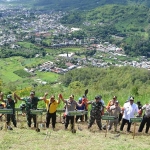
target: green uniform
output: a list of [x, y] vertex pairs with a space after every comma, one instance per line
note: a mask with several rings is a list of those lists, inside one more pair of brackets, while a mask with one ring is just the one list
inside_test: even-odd
[[30, 113], [30, 109], [35, 109], [36, 111], [39, 99], [38, 97], [33, 97], [32, 99], [29, 97], [21, 99], [24, 101], [25, 101], [26, 107], [26, 111], [27, 121], [28, 127], [31, 127], [31, 120], [33, 117], [34, 127], [36, 127], [36, 115], [31, 115]]
[[10, 122], [10, 119], [12, 121], [14, 126], [16, 127], [16, 123], [15, 110], [15, 101], [13, 100], [7, 101], [9, 100], [4, 100], [4, 101], [6, 104], [6, 108], [9, 109], [13, 109], [13, 114], [7, 114], [7, 124], [11, 123]]
[[100, 102], [93, 102], [91, 103], [91, 107], [90, 118], [88, 128], [90, 128], [96, 119], [96, 122], [100, 130], [101, 130], [102, 126], [101, 128], [102, 124], [101, 126], [101, 114], [103, 107], [102, 103]]

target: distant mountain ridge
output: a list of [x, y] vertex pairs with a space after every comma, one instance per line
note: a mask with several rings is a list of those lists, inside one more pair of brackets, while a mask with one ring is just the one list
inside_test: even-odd
[[[9, 2], [13, 3], [26, 4], [30, 3], [33, 7], [39, 7], [43, 8], [48, 9], [52, 8], [56, 10], [72, 10], [77, 9], [82, 10], [87, 9], [85, 10], [96, 8], [96, 7], [111, 4], [119, 4], [123, 5], [136, 4], [140, 4], [144, 5], [148, 7], [150, 7], [150, 1], [148, 0], [9, 0]], [[8, 0], [0, 0], [0, 2], [8, 2]]]
[[124, 5], [135, 4], [142, 4], [148, 7], [150, 7], [150, 1], [148, 0], [36, 0], [34, 4], [36, 5], [34, 6], [44, 6], [48, 8], [49, 7], [53, 6], [53, 8], [58, 9], [68, 10], [73, 9], [79, 9], [79, 10], [97, 8], [95, 7], [111, 4], [120, 4]]
[[38, 6], [39, 6], [39, 5], [47, 7], [48, 6], [53, 6], [53, 8], [60, 9], [66, 9], [68, 10], [73, 9], [77, 9], [81, 10], [84, 9], [88, 9], [95, 8], [95, 7], [107, 4], [123, 4], [127, 3], [123, 0], [124, 1], [118, 0], [91, 0], [93, 1], [89, 0], [54, 0], [56, 1], [52, 0], [39, 0], [34, 4]]
[[46, 6], [44, 7], [52, 6], [56, 9], [82, 9], [80, 10], [85, 9], [89, 9], [109, 4], [120, 4], [124, 5], [135, 4], [142, 4], [146, 6], [150, 7], [150, 1], [148, 0], [37, 0], [35, 3], [35, 5], [40, 6]]

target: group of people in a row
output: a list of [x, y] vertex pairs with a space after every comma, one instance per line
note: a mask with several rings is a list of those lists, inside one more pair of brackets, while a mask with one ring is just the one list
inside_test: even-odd
[[[150, 125], [150, 104], [148, 103], [143, 106], [142, 106], [140, 102], [134, 103], [134, 97], [131, 96], [124, 104], [122, 108], [117, 100], [117, 96], [114, 96], [108, 103], [106, 107], [103, 99], [102, 101], [102, 97], [103, 96], [99, 95], [96, 96], [94, 101], [89, 101], [85, 94], [83, 97], [79, 98], [79, 102], [75, 101], [74, 99], [74, 95], [70, 95], [68, 99], [64, 99], [62, 95], [60, 93], [58, 96], [58, 100], [56, 100], [54, 95], [53, 95], [48, 99], [47, 97], [48, 93], [45, 93], [44, 96], [39, 98], [35, 96], [35, 92], [31, 91], [29, 97], [21, 98], [15, 92], [12, 96], [11, 94], [7, 95], [6, 99], [4, 99], [4, 96], [2, 92], [0, 94], [0, 101], [2, 101], [2, 103], [0, 103], [0, 109], [4, 108], [5, 107], [8, 109], [13, 109], [13, 114], [7, 114], [7, 124], [9, 128], [10, 122], [11, 119], [15, 128], [17, 125], [15, 114], [15, 104], [19, 100], [25, 101], [25, 105], [27, 121], [28, 127], [31, 127], [31, 119], [33, 119], [34, 125], [35, 128], [36, 126], [36, 115], [30, 113], [31, 108], [32, 109], [37, 109], [38, 102], [41, 100], [45, 101], [47, 113], [46, 114], [46, 127], [49, 128], [50, 120], [52, 117], [52, 126], [53, 130], [55, 128], [56, 120], [56, 114], [57, 108], [61, 100], [65, 103], [65, 111], [64, 115], [65, 123], [64, 121], [65, 127], [65, 129], [67, 129], [69, 124], [69, 121], [71, 121], [71, 129], [73, 129], [74, 122], [75, 118], [74, 119], [75, 116], [70, 116], [68, 112], [78, 110], [83, 110], [88, 111], [88, 105], [91, 104], [90, 115], [89, 119], [88, 119], [88, 114], [84, 114], [86, 115], [84, 117], [86, 122], [88, 120], [88, 130], [92, 126], [96, 119], [96, 122], [100, 130], [104, 129], [108, 128], [107, 129], [111, 130], [113, 123], [116, 131], [117, 130], [117, 126], [122, 119], [121, 127], [120, 125], [120, 131], [122, 131], [124, 127], [124, 126], [127, 122], [127, 132], [131, 132], [130, 130], [131, 126], [131, 122], [130, 119], [136, 117], [142, 117], [142, 120], [138, 131], [141, 133], [146, 123], [146, 128], [145, 133], [148, 133]], [[104, 125], [103, 127], [101, 122], [102, 118], [102, 116], [107, 112], [110, 116], [114, 116], [114, 120], [110, 120], [108, 126]], [[83, 122], [83, 116], [76, 116], [76, 122], [80, 117], [81, 122], [82, 120]], [[145, 111], [143, 117], [142, 116], [142, 113], [145, 108]]]

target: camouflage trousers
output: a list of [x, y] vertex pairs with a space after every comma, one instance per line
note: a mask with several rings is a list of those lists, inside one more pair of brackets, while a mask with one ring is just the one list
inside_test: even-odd
[[36, 126], [36, 115], [32, 115], [28, 113], [26, 114], [28, 127], [31, 127], [31, 119], [33, 119], [34, 125], [35, 128]]
[[12, 121], [15, 128], [17, 124], [15, 114], [7, 114], [7, 125], [9, 125], [10, 121]]
[[99, 113], [99, 115], [95, 115], [91, 114], [89, 121], [88, 128], [90, 128], [93, 124], [95, 121], [96, 119], [96, 122], [100, 130], [102, 129], [101, 117]]

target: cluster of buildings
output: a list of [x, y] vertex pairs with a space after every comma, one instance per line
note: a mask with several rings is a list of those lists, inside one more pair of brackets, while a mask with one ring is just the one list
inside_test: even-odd
[[[67, 35], [65, 34], [71, 35], [73, 32], [82, 30], [81, 28], [67, 27], [63, 25], [60, 23], [60, 19], [65, 15], [65, 12], [54, 12], [53, 10], [49, 11], [29, 10], [20, 6], [16, 6], [15, 8], [9, 8], [2, 6], [4, 7], [0, 7], [0, 15], [1, 13], [0, 22], [0, 45], [3, 46], [7, 45], [9, 48], [14, 49], [20, 48], [20, 46], [16, 44], [18, 43], [16, 42], [30, 40], [34, 40], [35, 44], [42, 45], [42, 42], [45, 37], [51, 38], [51, 43], [47, 46], [52, 47], [61, 47], [71, 45], [86, 45], [93, 44], [95, 40], [98, 40], [94, 37], [91, 37], [83, 39], [79, 39], [77, 38], [71, 39], [64, 36], [63, 38], [59, 37], [61, 35]], [[102, 45], [98, 44], [100, 45], [97, 45], [97, 49], [103, 49]]]
[[[122, 61], [117, 58], [117, 56], [119, 56], [127, 58], [127, 56], [126, 55], [110, 51], [108, 56], [108, 51], [107, 54], [107, 58], [111, 60], [115, 60], [115, 63], [109, 62], [104, 60], [106, 57], [104, 58], [102, 54], [99, 59], [94, 58], [95, 56], [87, 58], [76, 58], [74, 53], [72, 53], [60, 55], [56, 59], [56, 60], [60, 58], [66, 60], [66, 65], [67, 67], [65, 69], [58, 67], [56, 63], [51, 61], [47, 61], [40, 65], [34, 68], [28, 69], [26, 67], [26, 71], [31, 72], [39, 71], [42, 72], [53, 72], [59, 74], [64, 74], [69, 71], [76, 68], [80, 68], [84, 67], [89, 66], [97, 67], [106, 68], [110, 66], [119, 66], [117, 67], [126, 66], [132, 66], [138, 68], [144, 68], [150, 70], [150, 61], [146, 60], [146, 58], [142, 57], [141, 56], [141, 61]], [[74, 64], [73, 63], [69, 63], [72, 61], [71, 60], [76, 60]], [[38, 81], [39, 83], [44, 81]], [[70, 62], [67, 61], [70, 60]], [[99, 53], [98, 51], [96, 52]], [[97, 55], [99, 54], [95, 54]]]
[[[121, 57], [129, 58], [124, 53], [123, 49], [107, 42], [101, 43], [98, 40], [96, 43], [100, 43], [95, 45], [96, 38], [94, 37], [90, 37], [83, 39], [67, 39], [66, 37], [62, 38], [59, 38], [59, 35], [71, 34], [73, 32], [83, 30], [79, 28], [69, 28], [62, 25], [59, 21], [63, 17], [65, 13], [60, 11], [61, 12], [48, 11], [28, 10], [20, 6], [11, 9], [0, 5], [0, 44], [1, 46], [9, 44], [11, 49], [20, 48], [20, 46], [16, 42], [21, 41], [28, 40], [34, 37], [35, 43], [40, 44], [44, 37], [56, 36], [54, 37], [56, 38], [51, 40], [51, 47], [61, 47], [71, 45], [80, 45], [88, 51], [96, 50], [96, 54], [90, 57], [82, 58], [84, 57], [76, 57], [75, 53], [59, 54], [58, 59], [60, 58], [66, 60], [66, 68], [62, 68], [58, 67], [56, 63], [51, 61], [48, 61], [34, 68], [29, 69], [25, 68], [24, 70], [30, 73], [37, 71], [43, 72], [44, 71], [48, 72], [52, 72], [60, 74], [63, 74], [73, 69], [88, 66], [88, 65], [98, 67], [109, 67], [110, 65], [119, 66], [127, 66], [127, 65], [135, 67], [140, 68], [150, 69], [150, 62], [145, 58], [140, 59], [142, 60], [136, 61], [128, 61], [128, 59], [123, 61], [118, 58]], [[47, 83], [39, 79], [38, 78], [37, 82], [45, 84]], [[68, 63], [69, 62], [75, 59], [74, 63]], [[37, 53], [35, 57], [40, 56]], [[105, 61], [106, 58], [111, 61]], [[103, 54], [107, 54], [107, 56], [101, 55]], [[99, 58], [96, 57], [99, 55]]]
[[64, 14], [64, 13], [60, 11], [61, 12], [47, 11], [29, 10], [20, 6], [14, 8], [10, 8], [2, 6], [0, 6], [0, 15], [1, 13], [0, 22], [0, 45], [10, 44], [10, 45], [15, 43], [15, 42], [27, 40], [34, 36], [35, 36], [35, 39], [34, 40], [38, 42], [42, 40], [41, 35], [42, 37], [46, 36], [50, 36], [51, 34], [55, 36], [62, 34], [68, 33], [70, 30], [66, 27], [59, 23], [60, 18], [62, 18]]

